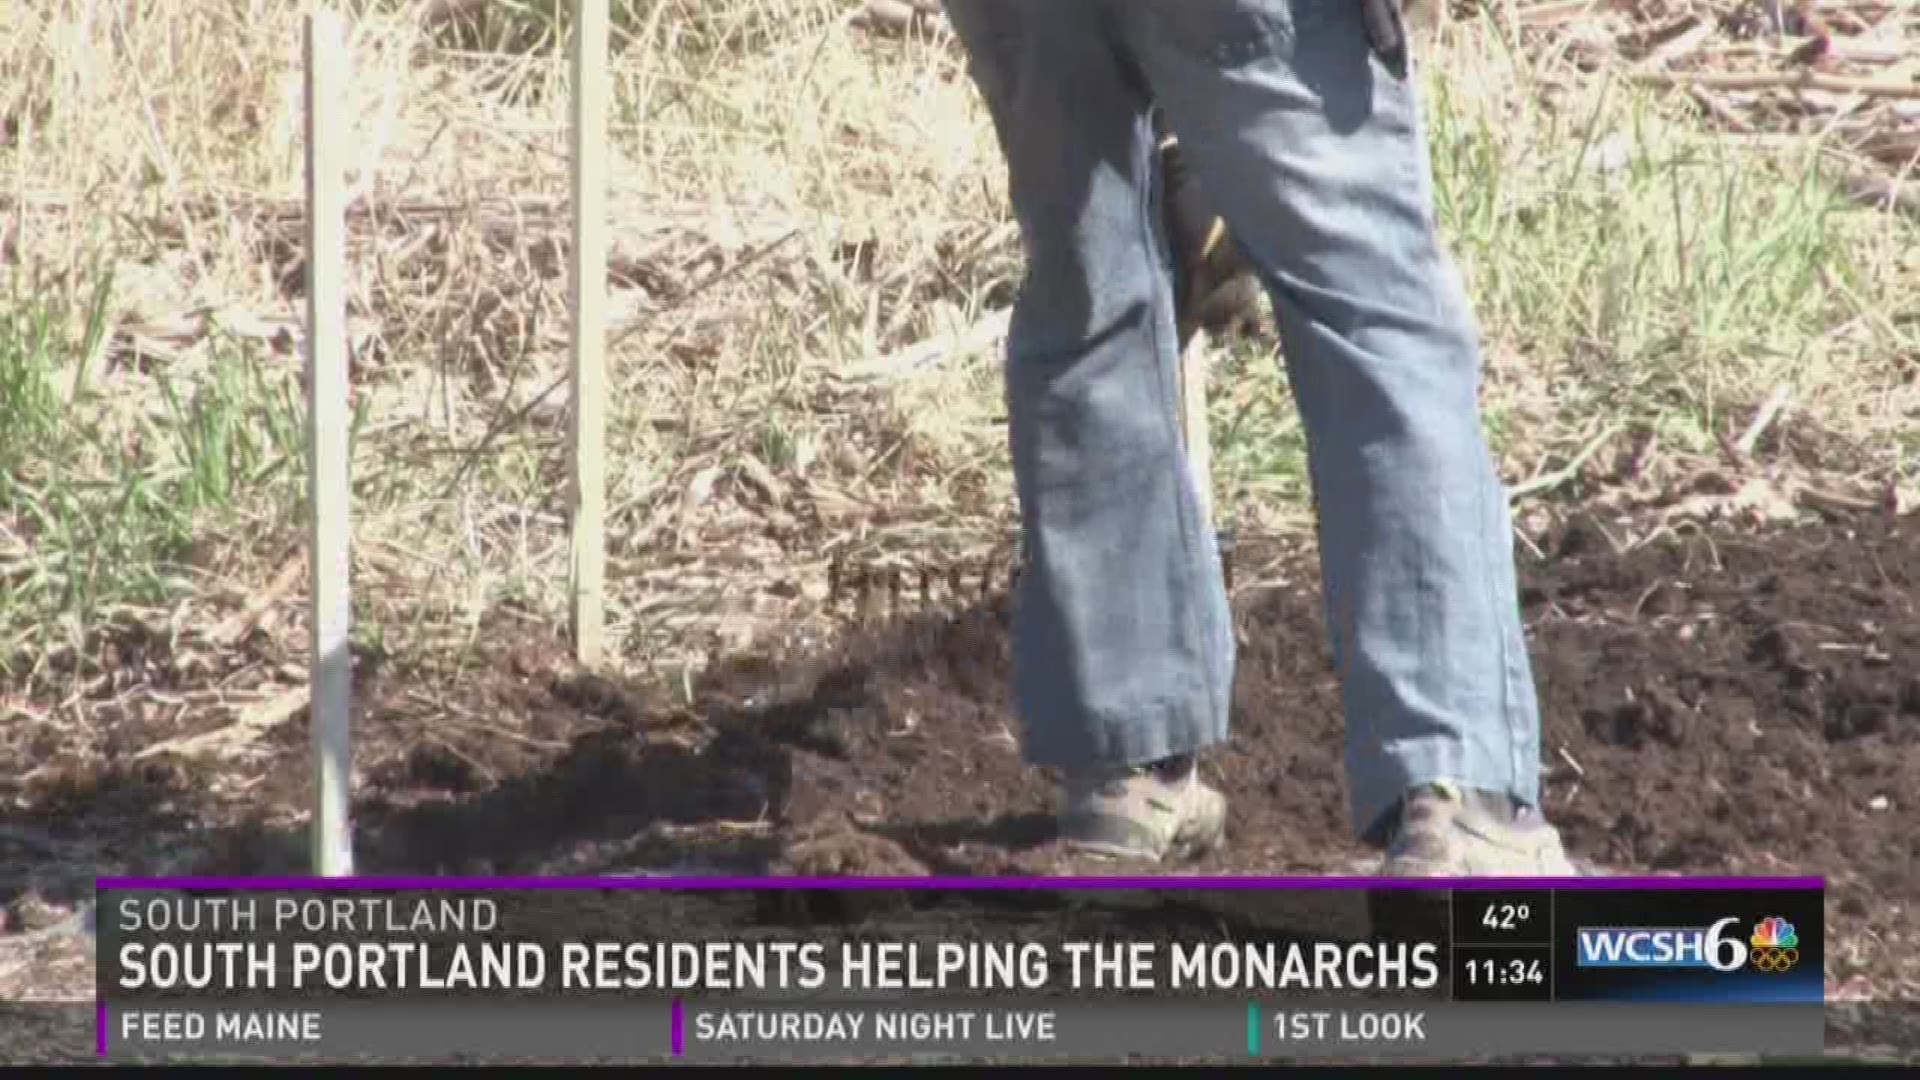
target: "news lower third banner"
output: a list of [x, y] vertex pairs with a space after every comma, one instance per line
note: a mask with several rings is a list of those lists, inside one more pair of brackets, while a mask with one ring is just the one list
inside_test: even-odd
[[660, 1062], [991, 1060], [1204, 1061], [1408, 1057], [1485, 1059], [1519, 1055], [1819, 1054], [1823, 1043], [1823, 883], [1817, 879], [1390, 882], [1371, 879], [635, 879], [101, 880], [98, 892], [97, 1051], [106, 1058], [302, 1060], [496, 1059]]

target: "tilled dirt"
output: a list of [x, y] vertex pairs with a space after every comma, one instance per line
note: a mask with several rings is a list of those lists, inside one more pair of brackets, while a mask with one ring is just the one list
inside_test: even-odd
[[[425, 694], [402, 656], [365, 672], [357, 730], [359, 870], [369, 873], [616, 873], [686, 869], [819, 874], [995, 874], [1117, 869], [1073, 864], [1049, 843], [1047, 778], [1020, 763], [1008, 708], [1005, 602], [864, 628], [827, 655], [723, 657], [691, 688], [634, 689], [572, 674], [557, 641], [493, 633], [464, 675]], [[1914, 862], [1920, 827], [1920, 554], [1914, 520], [1872, 516], [1765, 534], [1679, 532], [1622, 553], [1600, 525], [1571, 527], [1522, 557], [1523, 594], [1545, 716], [1548, 808], [1577, 854], [1622, 871], [1824, 873], [1830, 881], [1830, 996], [1884, 1001], [1920, 987], [1920, 879]], [[0, 778], [0, 904], [80, 895], [96, 872], [299, 873], [306, 854], [290, 817], [307, 803], [305, 712], [267, 733], [268, 748], [225, 786], [210, 783], [204, 767], [158, 758], [127, 764], [63, 764], [55, 745], [36, 747], [29, 779]], [[1241, 541], [1234, 744], [1206, 762], [1233, 802], [1231, 844], [1183, 873], [1345, 872], [1366, 852], [1347, 835], [1338, 705], [1311, 562]], [[97, 738], [120, 753], [181, 731], [130, 715]]]

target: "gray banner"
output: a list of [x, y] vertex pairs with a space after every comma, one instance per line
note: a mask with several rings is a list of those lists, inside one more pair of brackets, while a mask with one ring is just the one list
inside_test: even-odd
[[1277, 1001], [1235, 1006], [1222, 1003], [1079, 1003], [1039, 999], [1028, 1001], [760, 1001], [688, 1002], [679, 1010], [653, 1002], [224, 1002], [214, 1006], [124, 1005], [105, 1010], [105, 1051], [110, 1058], [244, 1058], [260, 1060], [373, 1060], [439, 1057], [685, 1062], [916, 1060], [945, 1059], [1026, 1061], [1064, 1059], [1112, 1062], [1132, 1058], [1222, 1061], [1399, 1056], [1450, 1058], [1528, 1054], [1559, 1055], [1723, 1054], [1818, 1055], [1823, 1049], [1824, 1013], [1819, 1005], [1553, 1004], [1380, 1003]]

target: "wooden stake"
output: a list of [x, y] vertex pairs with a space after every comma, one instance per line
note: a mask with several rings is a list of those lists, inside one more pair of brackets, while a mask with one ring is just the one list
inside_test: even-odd
[[350, 540], [349, 423], [344, 287], [346, 202], [343, 166], [349, 151], [342, 112], [349, 73], [338, 14], [321, 8], [307, 15], [305, 98], [308, 248], [309, 477], [311, 514], [312, 684], [310, 717], [315, 773], [311, 839], [315, 873], [328, 877], [351, 876], [353, 866], [349, 805], [351, 778]]
[[1210, 528], [1213, 521], [1211, 448], [1207, 396], [1211, 364], [1208, 341], [1201, 335], [1195, 335], [1179, 359], [1181, 421], [1189, 467], [1204, 520]]
[[576, 0], [574, 27], [572, 145], [573, 168], [572, 321], [572, 506], [571, 619], [578, 663], [591, 667], [601, 663], [603, 645], [605, 374], [604, 370], [606, 254], [605, 207], [607, 100], [608, 0]]
[[1642, 85], [1665, 88], [1700, 88], [1725, 91], [1784, 89], [1807, 90], [1838, 94], [1856, 94], [1874, 98], [1905, 99], [1920, 99], [1920, 83], [1841, 76], [1817, 73], [1803, 69], [1795, 71], [1735, 72], [1640, 72], [1632, 75], [1633, 81]]

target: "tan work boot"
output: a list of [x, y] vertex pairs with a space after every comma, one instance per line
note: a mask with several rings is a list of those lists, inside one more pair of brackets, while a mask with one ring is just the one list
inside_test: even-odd
[[1211, 850], [1224, 840], [1226, 807], [1223, 794], [1201, 781], [1191, 757], [1123, 772], [1068, 777], [1059, 818], [1060, 839], [1076, 851], [1111, 858], [1134, 858], [1158, 861], [1173, 858], [1192, 858]]
[[1568, 858], [1557, 831], [1532, 808], [1516, 807], [1506, 795], [1465, 790], [1452, 784], [1438, 783], [1414, 789], [1404, 804], [1381, 870], [1388, 877], [1589, 877]]

